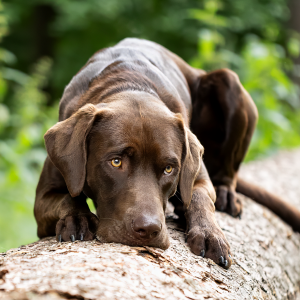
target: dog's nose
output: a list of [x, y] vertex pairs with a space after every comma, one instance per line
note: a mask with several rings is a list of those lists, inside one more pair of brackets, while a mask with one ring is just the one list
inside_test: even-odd
[[137, 217], [133, 222], [132, 227], [134, 235], [138, 238], [147, 239], [154, 239], [160, 232], [162, 228], [162, 225], [160, 221], [156, 218], [154, 218], [150, 216], [139, 216], [141, 217]]

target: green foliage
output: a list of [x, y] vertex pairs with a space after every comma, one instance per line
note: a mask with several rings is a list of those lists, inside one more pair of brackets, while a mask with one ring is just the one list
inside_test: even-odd
[[[14, 62], [16, 58], [12, 53], [2, 48], [1, 47], [0, 55], [0, 158], [0, 251], [36, 240], [36, 227], [33, 215], [33, 203], [35, 195], [35, 188], [46, 154], [43, 141], [43, 135], [46, 130], [55, 123], [57, 112], [57, 105], [50, 107], [46, 107], [47, 96], [43, 90], [47, 83], [51, 66], [51, 60], [48, 58], [42, 58], [34, 65], [30, 74], [26, 74], [10, 67]], [[5, 30], [1, 31], [2, 36]]]
[[[39, 174], [46, 155], [43, 145], [43, 133], [54, 123], [53, 118], [57, 113], [53, 108], [46, 108], [46, 95], [41, 89], [45, 86], [51, 62], [48, 58], [43, 58], [35, 65], [31, 74], [26, 76], [24, 82], [14, 85], [14, 96], [10, 99], [9, 108], [4, 103], [2, 106], [7, 116], [1, 123], [0, 130], [2, 138], [0, 142], [0, 191], [1, 195], [0, 208], [0, 228], [6, 230], [0, 230], [1, 247], [8, 248], [17, 242], [17, 245], [27, 243], [36, 239], [36, 226], [33, 217], [33, 202], [35, 195], [35, 187], [37, 183]], [[11, 79], [18, 83], [18, 72], [16, 78], [11, 75]], [[7, 70], [5, 69], [1, 71], [5, 79]]]
[[283, 50], [280, 46], [262, 42], [255, 39], [252, 39], [242, 52], [243, 62], [239, 69], [241, 80], [245, 88], [252, 96], [257, 106], [260, 116], [255, 134], [248, 155], [248, 159], [252, 159], [262, 155], [270, 154], [276, 150], [283, 147], [293, 147], [300, 144], [300, 115], [298, 97], [298, 88], [293, 85], [282, 69], [282, 56]]
[[[285, 1], [274, 1], [267, 5], [261, 1], [247, 1], [231, 3], [231, 16], [226, 18], [216, 13], [226, 13], [224, 2], [216, 0], [205, 0], [202, 9], [190, 9], [190, 16], [200, 21], [204, 28], [199, 31], [198, 50], [199, 55], [195, 56], [191, 61], [193, 66], [207, 70], [211, 70], [224, 67], [230, 68], [238, 74], [243, 85], [253, 98], [259, 111], [259, 120], [246, 160], [251, 160], [260, 156], [266, 156], [283, 147], [292, 147], [300, 145], [300, 118], [299, 87], [293, 84], [286, 73], [291, 72], [293, 65], [288, 55], [299, 56], [299, 37], [294, 33], [286, 37], [286, 47], [278, 43], [284, 38], [285, 31], [280, 28], [280, 23], [275, 23], [276, 18], [284, 22], [288, 13]], [[245, 30], [246, 26], [251, 28], [251, 32], [245, 33], [240, 41], [238, 41], [237, 33]], [[266, 8], [272, 9], [273, 15], [267, 13]], [[253, 22], [252, 18], [258, 18], [259, 22]], [[257, 13], [252, 15], [253, 7]]]
[[[300, 125], [299, 94], [298, 87], [292, 83], [287, 74], [292, 74], [296, 68], [290, 59], [299, 55], [300, 50], [299, 35], [285, 27], [289, 15], [287, 0], [168, 0], [85, 0], [10, 0], [4, 3], [5, 12], [0, 2], [0, 40], [2, 44], [0, 51], [0, 251], [36, 240], [36, 227], [33, 215], [33, 206], [36, 187], [46, 153], [44, 148], [43, 135], [57, 120], [58, 110], [58, 100], [66, 84], [96, 50], [115, 44], [123, 38], [130, 36], [145, 38], [158, 42], [179, 55], [195, 67], [210, 70], [227, 67], [237, 72], [244, 86], [256, 103], [260, 114], [258, 125], [247, 158], [248, 160], [267, 155], [282, 147], [292, 147], [300, 145]], [[94, 207], [89, 199], [89, 206]]]

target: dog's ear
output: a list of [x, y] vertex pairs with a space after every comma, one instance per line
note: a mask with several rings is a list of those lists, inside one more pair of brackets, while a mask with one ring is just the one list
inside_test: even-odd
[[55, 166], [61, 173], [65, 181], [70, 194], [73, 198], [77, 196], [81, 193], [84, 185], [86, 174], [87, 148], [86, 138], [93, 125], [95, 118], [102, 111], [91, 104], [87, 104], [81, 108], [74, 114], [66, 120], [59, 122], [49, 129], [44, 136], [46, 148], [50, 159]]
[[187, 127], [182, 124], [185, 137], [183, 148], [182, 161], [180, 177], [180, 190], [181, 198], [183, 202], [185, 208], [187, 208], [190, 204], [192, 196], [192, 192], [195, 180], [200, 171], [204, 149], [197, 138]]

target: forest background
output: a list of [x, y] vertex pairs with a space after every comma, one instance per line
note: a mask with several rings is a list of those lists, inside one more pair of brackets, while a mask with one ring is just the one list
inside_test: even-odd
[[280, 149], [300, 146], [300, 57], [300, 1], [273, 0], [123, 0], [10, 0], [0, 2], [0, 206], [0, 252], [37, 240], [33, 208], [36, 187], [46, 154], [43, 138], [45, 131], [56, 123], [58, 118], [58, 104], [64, 88], [93, 53], [102, 48], [111, 46], [126, 37], [137, 37], [151, 40], [161, 44], [180, 56], [193, 66], [208, 71], [225, 67], [232, 69], [239, 75], [242, 83], [254, 100], [258, 108], [260, 117], [246, 160], [247, 161], [271, 155]]

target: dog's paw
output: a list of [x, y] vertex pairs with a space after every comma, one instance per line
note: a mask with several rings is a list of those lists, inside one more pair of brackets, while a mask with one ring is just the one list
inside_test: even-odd
[[215, 204], [216, 209], [223, 212], [227, 212], [229, 214], [234, 217], [240, 217], [242, 212], [242, 202], [238, 198], [236, 193], [233, 189], [229, 187], [224, 185], [221, 185], [216, 187], [216, 192], [217, 198]]
[[56, 240], [59, 242], [65, 241], [70, 241], [74, 242], [75, 240], [79, 240], [83, 241], [92, 240], [95, 238], [95, 233], [97, 229], [99, 221], [97, 217], [93, 213], [89, 213], [74, 215], [69, 215], [64, 218], [59, 220], [56, 225]]
[[232, 262], [231, 257], [230, 247], [221, 229], [215, 226], [212, 228], [206, 227], [202, 228], [198, 226], [194, 226], [188, 233], [187, 238], [187, 242], [192, 252], [197, 255], [211, 259], [222, 267], [226, 269], [230, 267]]

